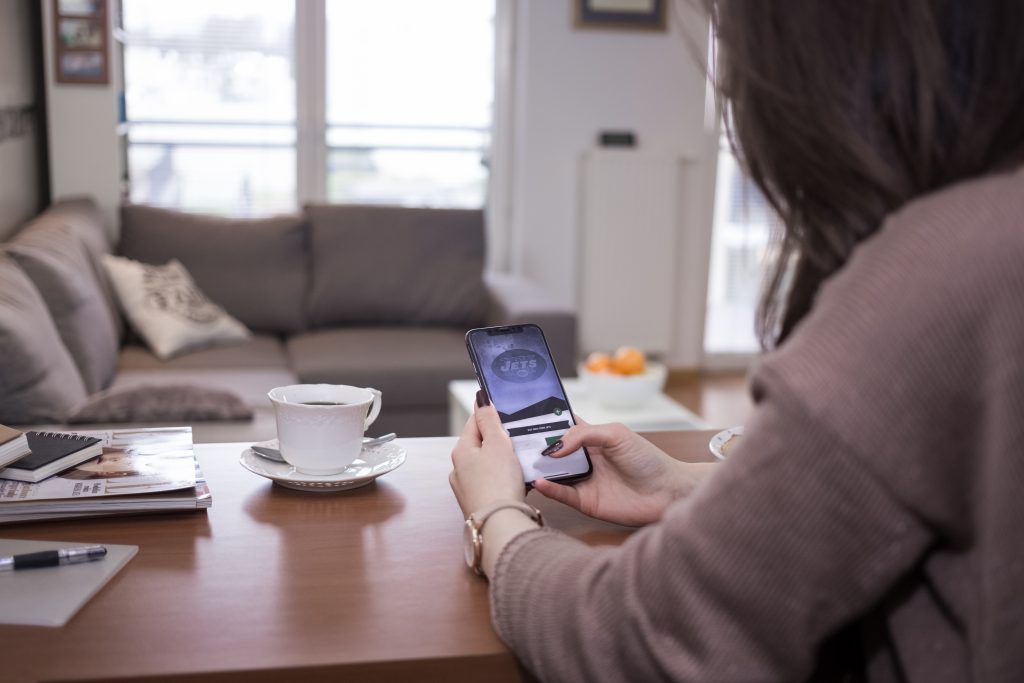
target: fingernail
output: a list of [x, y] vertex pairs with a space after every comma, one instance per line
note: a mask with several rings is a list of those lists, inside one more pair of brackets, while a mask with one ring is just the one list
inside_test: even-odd
[[478, 407], [483, 407], [489, 405], [490, 403], [489, 399], [486, 393], [483, 389], [479, 389], [476, 394], [476, 403]]
[[545, 448], [541, 453], [543, 456], [548, 456], [556, 452], [564, 446], [562, 439]]

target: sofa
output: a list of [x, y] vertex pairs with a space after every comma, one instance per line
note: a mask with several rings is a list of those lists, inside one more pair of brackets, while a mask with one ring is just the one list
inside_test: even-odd
[[[484, 220], [482, 211], [346, 205], [308, 205], [298, 214], [245, 220], [203, 216], [138, 205], [123, 206], [117, 231], [105, 224], [95, 204], [85, 197], [57, 202], [0, 245], [0, 423], [46, 429], [87, 429], [191, 423], [196, 442], [255, 441], [273, 438], [276, 430], [267, 391], [276, 386], [297, 383], [335, 383], [375, 387], [383, 392], [383, 410], [369, 433], [396, 432], [404, 436], [436, 436], [447, 432], [447, 381], [475, 376], [465, 349], [464, 332], [474, 326], [536, 322], [545, 329], [558, 367], [574, 368], [576, 336], [574, 313], [551, 304], [539, 288], [516, 277], [484, 274]], [[112, 253], [151, 265], [179, 260], [203, 294], [247, 327], [251, 335], [243, 342], [192, 349], [169, 358], [158, 358], [126, 321], [103, 259]]]

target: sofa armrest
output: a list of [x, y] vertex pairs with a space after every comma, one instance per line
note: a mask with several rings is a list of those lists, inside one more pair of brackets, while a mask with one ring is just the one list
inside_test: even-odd
[[566, 307], [553, 304], [548, 294], [536, 284], [519, 277], [502, 274], [487, 274], [484, 279], [488, 292], [488, 326], [535, 323], [543, 329], [555, 363], [561, 376], [576, 376], [577, 345], [576, 313]]

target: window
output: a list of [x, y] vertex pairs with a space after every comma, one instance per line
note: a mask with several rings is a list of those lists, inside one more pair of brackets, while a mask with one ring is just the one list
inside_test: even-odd
[[760, 349], [754, 326], [756, 308], [765, 270], [765, 262], [770, 232], [776, 217], [764, 197], [744, 174], [723, 135], [719, 150], [704, 346], [705, 354], [751, 354]]
[[367, 2], [363, 0], [327, 0], [327, 198], [332, 201], [372, 202], [477, 208], [483, 206], [487, 176], [484, 160], [489, 145], [494, 65], [494, 3], [477, 0], [448, 0], [444, 1], [398, 0]]
[[[323, 0], [299, 6], [286, 0], [122, 0], [129, 196], [135, 202], [229, 215], [258, 215], [293, 210], [304, 199], [434, 206], [481, 207], [485, 201], [493, 87], [494, 1], [468, 0]], [[299, 96], [324, 106], [308, 117], [297, 104]], [[296, 10], [320, 14], [305, 22], [296, 17]], [[326, 46], [308, 33], [326, 29]]]
[[279, 212], [294, 208], [296, 200], [294, 4], [277, 0], [207, 0], [169, 3], [162, 0], [123, 0], [125, 54], [125, 105], [129, 127], [128, 168], [131, 201], [208, 212], [243, 215]]

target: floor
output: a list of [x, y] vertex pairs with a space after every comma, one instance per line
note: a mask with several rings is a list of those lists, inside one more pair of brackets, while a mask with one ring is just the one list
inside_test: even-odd
[[752, 406], [747, 389], [745, 373], [728, 372], [724, 373], [672, 372], [665, 388], [665, 393], [703, 418], [711, 428], [723, 428], [744, 424]]

